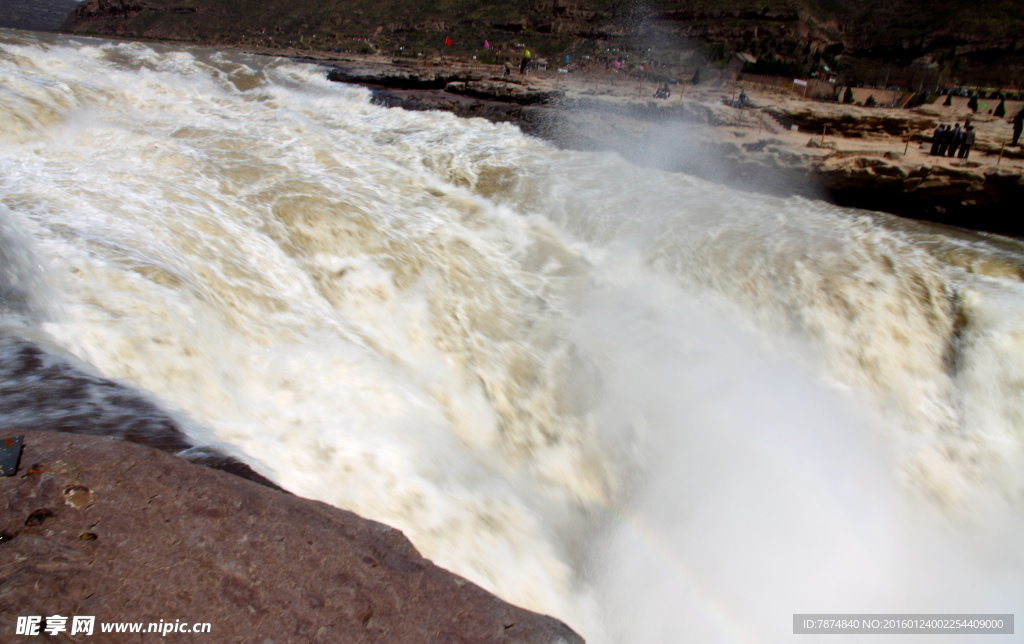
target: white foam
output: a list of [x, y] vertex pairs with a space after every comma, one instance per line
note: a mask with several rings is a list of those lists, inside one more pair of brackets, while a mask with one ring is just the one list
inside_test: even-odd
[[[16, 138], [0, 142], [0, 189], [6, 217], [34, 240], [59, 303], [48, 334], [104, 374], [139, 385], [242, 451], [249, 462], [285, 487], [396, 526], [427, 556], [516, 603], [563, 618], [593, 641], [784, 639], [795, 611], [1002, 610], [1020, 595], [1018, 582], [990, 568], [1000, 547], [1020, 559], [1002, 540], [1020, 507], [1021, 458], [1016, 368], [1020, 283], [968, 273], [907, 234], [890, 230], [872, 218], [806, 200], [759, 197], [671, 174], [633, 168], [613, 156], [559, 151], [506, 125], [374, 107], [366, 90], [329, 83], [315, 66], [193, 50], [165, 52], [143, 44], [74, 46], [55, 36], [50, 47], [1, 40], [0, 72], [15, 77], [0, 116], [25, 123]], [[974, 580], [968, 594], [951, 586], [957, 578]]]

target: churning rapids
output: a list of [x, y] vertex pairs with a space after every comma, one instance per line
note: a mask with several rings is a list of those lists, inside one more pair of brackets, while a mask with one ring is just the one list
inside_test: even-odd
[[[0, 243], [2, 314], [0, 353], [30, 341], [59, 361], [136, 389], [176, 419], [199, 445], [217, 444], [287, 489], [398, 527], [429, 558], [519, 605], [560, 618], [593, 642], [759, 642], [791, 639], [793, 613], [1013, 613], [1024, 598], [1024, 555], [1019, 538], [1024, 500], [1024, 243], [927, 227], [802, 199], [781, 199], [740, 192], [681, 175], [634, 167], [614, 155], [561, 151], [508, 125], [374, 106], [368, 90], [329, 82], [317, 66], [232, 53], [0, 32]], [[7, 426], [30, 426], [37, 407], [0, 398]]]

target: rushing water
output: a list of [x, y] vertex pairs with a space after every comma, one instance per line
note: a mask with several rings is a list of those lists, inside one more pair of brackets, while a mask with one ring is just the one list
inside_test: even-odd
[[[507, 125], [375, 107], [365, 89], [330, 83], [316, 66], [234, 54], [0, 32], [0, 244], [3, 352], [21, 337], [92, 372], [136, 388], [178, 420], [199, 444], [218, 443], [284, 487], [401, 528], [426, 556], [515, 603], [557, 616], [594, 642], [787, 641], [796, 612], [1013, 612], [1024, 596], [1019, 530], [1024, 493], [1024, 245], [1010, 240], [940, 230], [806, 200], [769, 198], [627, 164], [614, 155], [560, 151]], [[8, 419], [30, 413], [4, 400]]]

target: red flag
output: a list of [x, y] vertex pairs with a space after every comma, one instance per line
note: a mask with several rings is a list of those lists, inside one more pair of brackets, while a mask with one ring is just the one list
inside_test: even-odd
[[452, 38], [450, 37], [446, 37], [445, 41], [445, 45], [448, 46], [453, 46], [454, 42]]

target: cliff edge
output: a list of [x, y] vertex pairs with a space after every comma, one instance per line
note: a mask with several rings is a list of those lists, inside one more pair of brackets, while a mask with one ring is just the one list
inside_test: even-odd
[[513, 606], [423, 558], [399, 531], [322, 503], [300, 498], [148, 447], [112, 438], [51, 432], [27, 432], [18, 475], [0, 480], [0, 640], [20, 641], [15, 632], [19, 617], [41, 616], [43, 629], [52, 615], [68, 617], [62, 636], [69, 637], [74, 616], [95, 616], [95, 637], [108, 622], [139, 622], [144, 633], [151, 622], [167, 632], [167, 641], [196, 641], [182, 629], [209, 623], [211, 641], [434, 642], [515, 642], [571, 644], [583, 640], [561, 622]]

